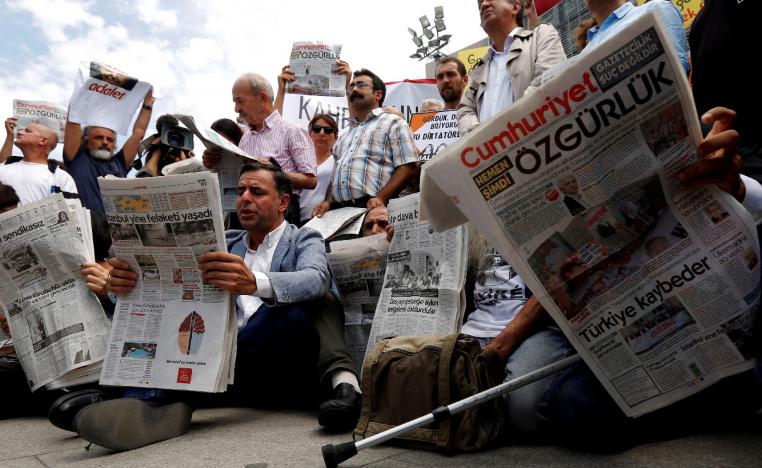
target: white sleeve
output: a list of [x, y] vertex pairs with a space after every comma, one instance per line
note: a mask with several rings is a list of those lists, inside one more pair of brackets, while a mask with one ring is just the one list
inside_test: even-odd
[[270, 279], [267, 275], [261, 272], [257, 272], [253, 272], [256, 281], [257, 289], [253, 295], [254, 296], [266, 299], [272, 299], [273, 295], [273, 291]]
[[74, 193], [78, 194], [77, 188], [72, 176], [62, 169], [57, 169], [54, 174], [55, 176], [56, 184], [62, 191], [70, 193]]
[[747, 176], [741, 175], [741, 179], [744, 184], [746, 193], [742, 204], [752, 216], [757, 225], [762, 221], [762, 184], [756, 180]]

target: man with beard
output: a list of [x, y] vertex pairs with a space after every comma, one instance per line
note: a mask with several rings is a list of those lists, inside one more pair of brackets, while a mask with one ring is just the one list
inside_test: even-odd
[[361, 69], [354, 72], [352, 80], [348, 87], [348, 101], [351, 118], [351, 126], [339, 138], [333, 149], [337, 162], [333, 180], [324, 200], [313, 209], [313, 216], [322, 216], [327, 210], [348, 206], [364, 207], [368, 209], [387, 205], [388, 201], [398, 195], [414, 175], [418, 158], [412, 132], [404, 119], [381, 109], [387, 89], [379, 77], [367, 69]]
[[454, 57], [444, 57], [437, 66], [435, 72], [436, 83], [440, 94], [445, 103], [444, 110], [456, 110], [460, 102], [464, 88], [468, 85], [469, 79], [465, 66], [460, 60]]
[[148, 126], [152, 111], [152, 107], [155, 99], [152, 95], [152, 90], [149, 90], [145, 97], [131, 134], [121, 149], [115, 153], [116, 137], [116, 132], [107, 128], [96, 126], [89, 126], [82, 129], [79, 123], [72, 122], [67, 120], [65, 128], [63, 153], [65, 169], [70, 173], [76, 183], [83, 206], [92, 210], [103, 213], [105, 210], [101, 199], [97, 178], [108, 175], [120, 177], [126, 177], [137, 154], [139, 145], [144, 136]]

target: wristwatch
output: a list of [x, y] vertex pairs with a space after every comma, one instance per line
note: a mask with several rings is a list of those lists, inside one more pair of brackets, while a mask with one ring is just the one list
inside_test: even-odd
[[151, 105], [143, 104], [142, 106], [142, 110], [143, 109], [151, 111], [152, 110], [152, 106]]

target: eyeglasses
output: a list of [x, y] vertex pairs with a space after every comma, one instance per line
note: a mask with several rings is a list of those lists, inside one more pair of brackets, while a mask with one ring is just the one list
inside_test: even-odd
[[332, 127], [328, 126], [312, 125], [310, 128], [312, 133], [318, 134], [322, 131], [327, 135], [331, 135], [337, 130]]
[[348, 89], [351, 90], [354, 88], [360, 89], [364, 89], [372, 86], [371, 84], [361, 81], [353, 83], [349, 83]]

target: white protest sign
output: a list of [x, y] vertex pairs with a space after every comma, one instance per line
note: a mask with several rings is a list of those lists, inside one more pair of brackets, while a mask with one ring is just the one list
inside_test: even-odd
[[422, 113], [413, 114], [410, 121], [410, 126], [414, 136], [414, 141], [416, 148], [420, 151], [419, 158], [421, 162], [427, 161], [458, 139], [459, 135], [457, 117], [457, 111], [453, 110], [446, 110], [446, 111]]

